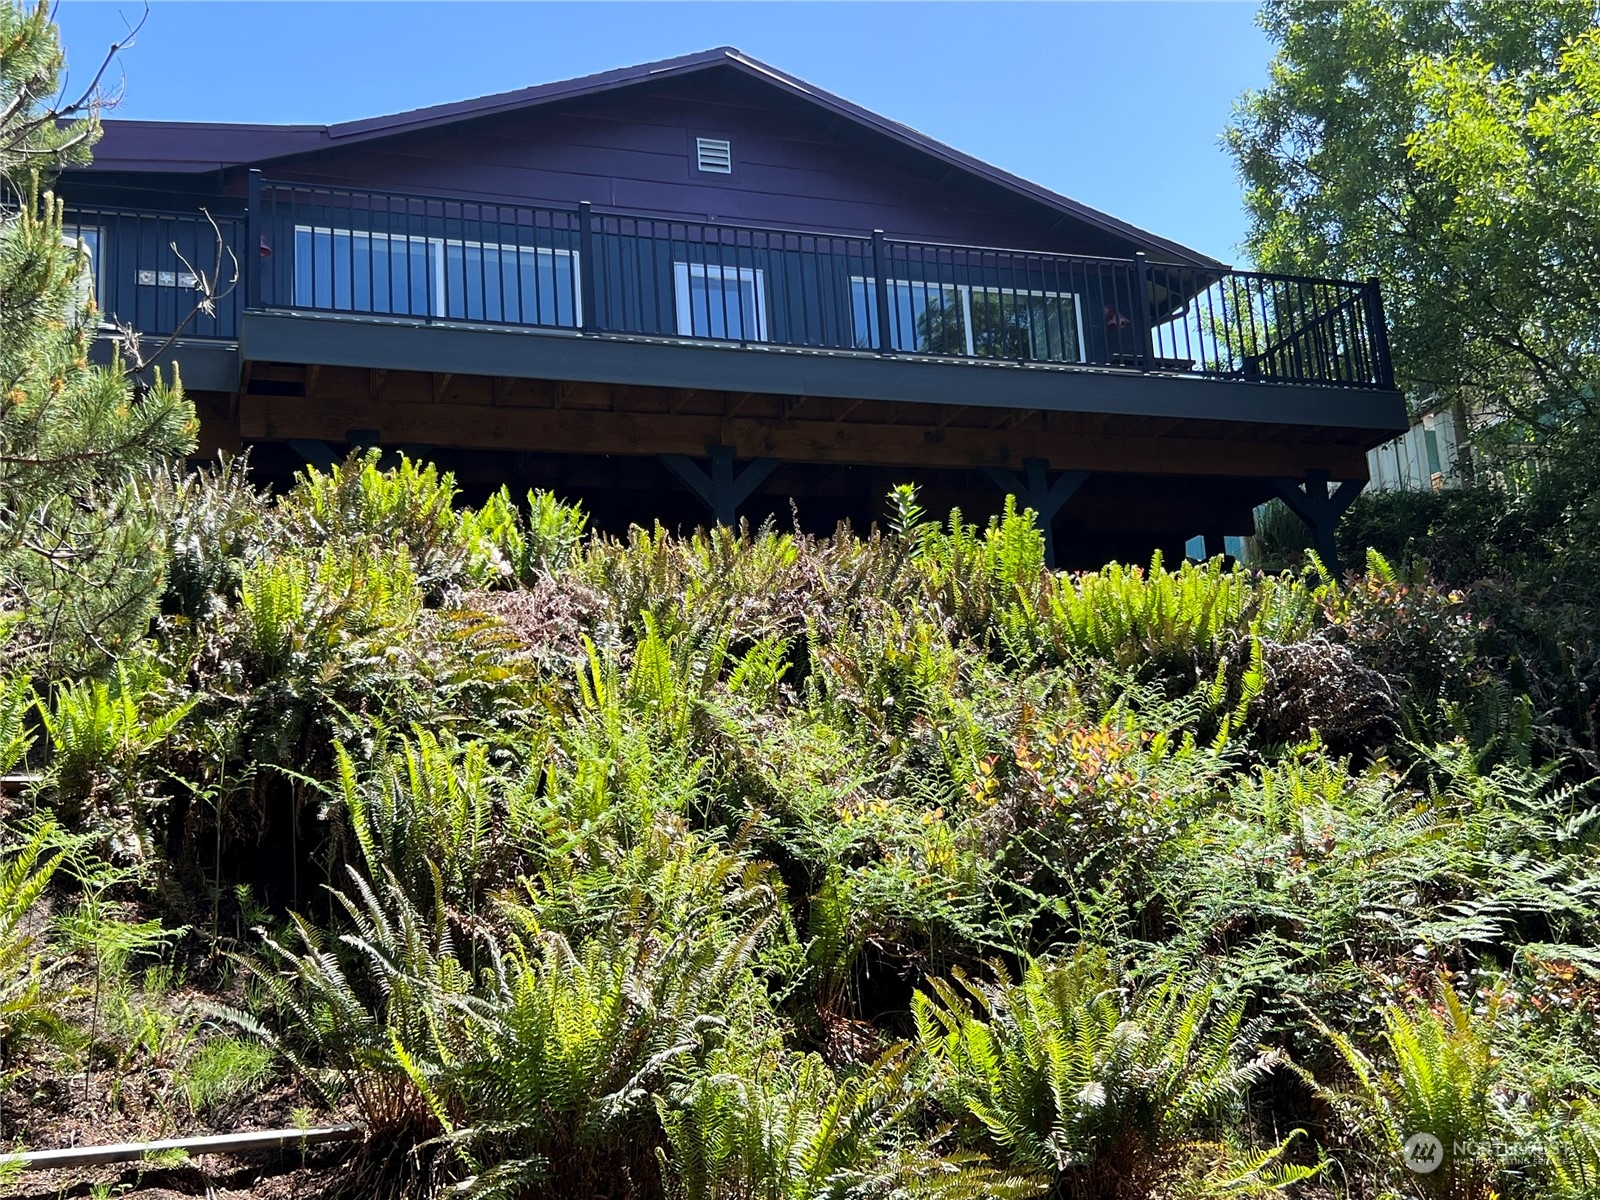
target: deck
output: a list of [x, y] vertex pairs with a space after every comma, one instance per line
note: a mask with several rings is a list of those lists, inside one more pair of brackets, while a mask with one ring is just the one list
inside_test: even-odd
[[103, 310], [149, 335], [180, 335], [172, 351], [201, 410], [207, 450], [266, 442], [315, 460], [360, 443], [423, 449], [494, 479], [496, 453], [568, 487], [614, 455], [634, 459], [639, 490], [697, 491], [684, 461], [720, 459], [771, 464], [742, 497], [824, 494], [828, 468], [859, 468], [861, 486], [926, 471], [957, 497], [970, 480], [1006, 485], [1044, 504], [1065, 475], [1085, 475], [1051, 510], [1084, 531], [1126, 529], [1168, 544], [1180, 533], [1247, 532], [1251, 507], [1292, 483], [1365, 480], [1365, 451], [1409, 426], [1393, 377], [1377, 284], [1216, 270], [1152, 262], [899, 240], [878, 232], [797, 231], [656, 216], [272, 182], [252, 172], [247, 204], [214, 219], [224, 245], [240, 265], [239, 285], [210, 312], [189, 320], [194, 272], [209, 270], [217, 234], [201, 214], [76, 207], [68, 220], [92, 249]]

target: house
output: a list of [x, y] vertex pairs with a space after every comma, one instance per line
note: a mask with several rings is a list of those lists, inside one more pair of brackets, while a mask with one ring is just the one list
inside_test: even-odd
[[1470, 470], [1470, 449], [1465, 429], [1466, 411], [1464, 407], [1445, 406], [1429, 408], [1416, 417], [1406, 433], [1369, 451], [1368, 456], [1369, 486], [1378, 491], [1431, 491], [1461, 486]]
[[[103, 310], [170, 347], [202, 416], [202, 453], [252, 448], [255, 469], [271, 479], [371, 444], [433, 457], [471, 489], [542, 486], [584, 502], [602, 528], [658, 517], [672, 525], [775, 515], [826, 531], [839, 519], [870, 523], [893, 482], [920, 482], [926, 507], [983, 516], [1011, 492], [1042, 517], [1053, 562], [1084, 566], [1251, 533], [1254, 506], [1283, 496], [1330, 551], [1333, 521], [1368, 479], [1367, 452], [1409, 427], [1393, 381], [1377, 284], [1246, 273], [1002, 171], [736, 51], [723, 48], [504, 94], [331, 126], [270, 126], [109, 120], [92, 164], [60, 180], [75, 235], [92, 249]], [[212, 275], [217, 238], [240, 264], [237, 288], [191, 320], [197, 275]]]

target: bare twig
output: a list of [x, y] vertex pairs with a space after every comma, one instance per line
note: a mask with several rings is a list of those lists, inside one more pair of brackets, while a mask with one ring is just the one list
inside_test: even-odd
[[[143, 386], [138, 377], [173, 347], [197, 316], [215, 314], [218, 303], [233, 293], [240, 279], [240, 264], [237, 256], [225, 240], [216, 221], [208, 209], [201, 207], [201, 211], [213, 230], [215, 253], [212, 271], [209, 275], [193, 266], [178, 249], [176, 243], [169, 244], [173, 254], [195, 280], [195, 291], [199, 293], [199, 298], [189, 312], [160, 345], [147, 356], [142, 353], [142, 336], [131, 325], [117, 323], [117, 335], [127, 362], [126, 374]], [[224, 284], [223, 275], [225, 265], [230, 271]]]

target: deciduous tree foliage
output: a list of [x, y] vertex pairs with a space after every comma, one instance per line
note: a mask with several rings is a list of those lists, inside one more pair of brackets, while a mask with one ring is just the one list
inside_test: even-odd
[[11, 0], [0, 7], [0, 444], [0, 628], [5, 629], [4, 657], [33, 661], [49, 655], [65, 666], [103, 662], [127, 639], [141, 632], [159, 588], [162, 568], [155, 520], [139, 483], [148, 473], [191, 449], [195, 417], [176, 380], [135, 387], [119, 359], [104, 367], [89, 362], [98, 316], [86, 287], [90, 265], [86, 251], [63, 236], [61, 207], [41, 184], [65, 163], [85, 161], [99, 130], [96, 86], [70, 104], [57, 98], [65, 58], [44, 4], [30, 10]]
[[1243, 180], [1251, 225], [1245, 247], [1263, 269], [1343, 276], [1377, 275], [1384, 284], [1399, 379], [1418, 401], [1468, 400], [1520, 419], [1498, 427], [1521, 438], [1592, 400], [1600, 355], [1600, 37], [1594, 0], [1266, 0], [1259, 19], [1278, 47], [1267, 87], [1243, 96], [1226, 136]]

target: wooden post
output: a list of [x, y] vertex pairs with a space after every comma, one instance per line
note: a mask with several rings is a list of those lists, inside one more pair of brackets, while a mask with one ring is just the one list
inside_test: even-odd
[[1366, 485], [1366, 480], [1342, 480], [1330, 494], [1330, 474], [1325, 469], [1308, 470], [1303, 488], [1300, 481], [1285, 477], [1275, 477], [1271, 481], [1280, 498], [1308, 527], [1312, 534], [1314, 549], [1329, 573], [1337, 577], [1341, 574], [1334, 534], [1338, 520], [1351, 505]]
[[738, 507], [781, 465], [777, 459], [763, 457], [754, 459], [741, 472], [734, 473], [734, 447], [720, 444], [709, 444], [707, 449], [711, 469], [709, 473], [685, 455], [664, 454], [659, 457], [664, 466], [707, 505], [716, 524], [731, 527], [736, 523]]

